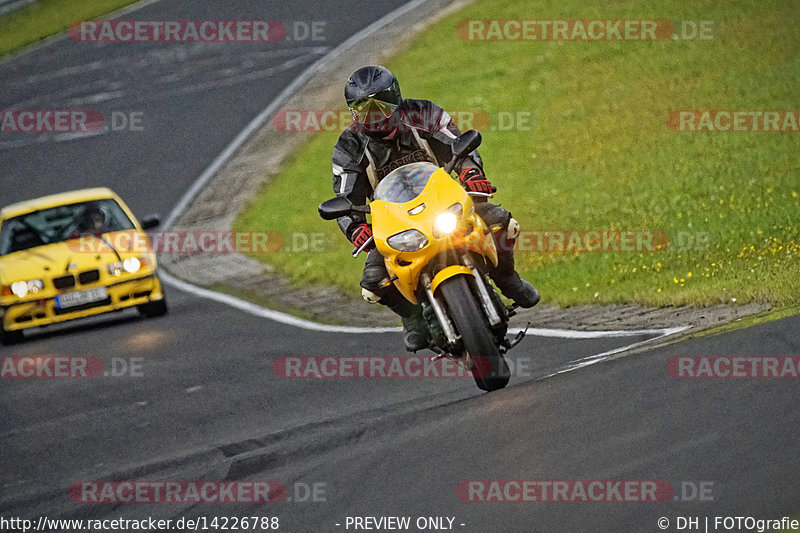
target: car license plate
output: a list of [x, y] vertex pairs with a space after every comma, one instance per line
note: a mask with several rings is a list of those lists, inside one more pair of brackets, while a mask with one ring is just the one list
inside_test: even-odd
[[109, 297], [105, 286], [82, 291], [78, 291], [62, 294], [55, 298], [56, 307], [61, 309], [79, 306], [104, 300]]

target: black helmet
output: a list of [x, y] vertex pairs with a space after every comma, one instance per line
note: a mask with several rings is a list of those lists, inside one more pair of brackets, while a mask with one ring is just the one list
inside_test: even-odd
[[344, 93], [348, 107], [354, 120], [358, 125], [360, 130], [368, 135], [380, 137], [388, 135], [395, 126], [391, 119], [402, 100], [398, 81], [391, 71], [381, 66], [367, 66], [356, 70], [347, 80]]

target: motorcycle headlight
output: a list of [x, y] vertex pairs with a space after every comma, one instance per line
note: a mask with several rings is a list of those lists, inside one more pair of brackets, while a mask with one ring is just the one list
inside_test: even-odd
[[458, 226], [463, 210], [461, 204], [454, 204], [446, 210], [440, 213], [436, 218], [434, 222], [433, 234], [435, 238], [442, 238], [454, 232]]
[[422, 233], [417, 230], [411, 229], [392, 236], [387, 239], [387, 243], [393, 248], [399, 251], [404, 251], [408, 252], [420, 250], [427, 245], [429, 241]]
[[34, 279], [32, 280], [13, 282], [10, 287], [12, 293], [20, 298], [24, 297], [28, 294], [36, 294], [45, 287], [42, 279]]

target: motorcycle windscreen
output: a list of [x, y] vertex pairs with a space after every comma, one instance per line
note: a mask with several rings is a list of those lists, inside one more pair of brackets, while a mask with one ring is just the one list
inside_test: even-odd
[[404, 203], [410, 201], [419, 196], [427, 184], [432, 174], [440, 168], [431, 162], [417, 162], [402, 166], [394, 170], [381, 180], [375, 190], [374, 195], [375, 200], [397, 203]]

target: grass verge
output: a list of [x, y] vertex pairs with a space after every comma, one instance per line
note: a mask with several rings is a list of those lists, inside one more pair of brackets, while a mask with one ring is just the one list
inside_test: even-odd
[[[479, 110], [495, 117], [502, 111], [532, 111], [537, 116], [532, 130], [518, 124], [507, 131], [485, 131], [481, 150], [487, 174], [500, 189], [494, 200], [508, 208], [527, 230], [564, 230], [568, 239], [573, 230], [644, 230], [670, 236], [670, 247], [656, 252], [561, 252], [533, 247], [517, 252], [518, 270], [540, 288], [544, 301], [565, 305], [635, 302], [650, 306], [760, 302], [782, 307], [800, 303], [800, 149], [800, 133], [692, 133], [671, 131], [666, 122], [671, 111], [693, 109], [767, 110], [799, 108], [796, 89], [800, 80], [799, 32], [800, 12], [784, 1], [748, 2], [654, 2], [645, 8], [641, 2], [542, 1], [532, 10], [527, 0], [484, 0], [434, 25], [388, 65], [398, 75], [405, 96], [435, 100], [448, 110]], [[319, 220], [315, 205], [331, 196], [330, 157], [338, 132], [316, 133], [291, 159], [280, 177], [265, 187], [235, 222], [236, 229], [330, 233], [336, 244], [318, 253], [287, 251], [255, 257], [282, 270], [297, 284], [334, 284], [357, 292], [363, 261], [349, 257], [349, 246], [333, 223]], [[712, 40], [677, 42], [463, 42], [454, 31], [460, 20], [473, 18], [600, 19], [656, 18], [716, 21], [722, 32]]]
[[19, 9], [0, 17], [0, 57], [4, 56], [46, 38], [66, 31], [72, 22], [79, 20], [88, 20], [114, 11], [122, 7], [136, 2], [138, 0], [40, 0], [35, 3]]

